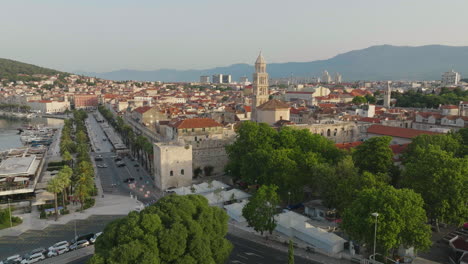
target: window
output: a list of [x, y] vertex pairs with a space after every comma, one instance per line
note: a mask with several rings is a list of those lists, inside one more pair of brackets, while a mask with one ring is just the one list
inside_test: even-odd
[[205, 128], [202, 128], [203, 133], [205, 130]]
[[173, 176], [173, 171], [171, 169], [170, 173], [170, 176]]
[[181, 175], [184, 175], [184, 169], [181, 169]]
[[195, 130], [193, 127], [191, 131], [194, 132]]
[[329, 128], [327, 131], [327, 137], [330, 137], [331, 136], [331, 132]]

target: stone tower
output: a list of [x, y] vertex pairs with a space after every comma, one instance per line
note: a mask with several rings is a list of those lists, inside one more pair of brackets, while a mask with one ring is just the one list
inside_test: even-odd
[[252, 105], [252, 113], [251, 117], [252, 121], [257, 121], [257, 107], [268, 101], [269, 97], [268, 88], [269, 87], [268, 82], [268, 74], [266, 71], [266, 63], [261, 53], [261, 51], [255, 63], [255, 72], [253, 75], [253, 91], [254, 95]]
[[391, 92], [390, 81], [388, 81], [387, 84], [386, 90], [384, 92], [384, 102], [383, 106], [387, 108], [390, 108], [391, 104], [390, 106], [391, 98]]

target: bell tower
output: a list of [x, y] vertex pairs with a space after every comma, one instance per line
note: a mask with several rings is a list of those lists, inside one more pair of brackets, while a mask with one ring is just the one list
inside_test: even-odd
[[269, 97], [268, 86], [269, 88], [268, 81], [268, 74], [266, 71], [266, 63], [263, 57], [261, 51], [255, 63], [255, 72], [253, 75], [253, 91], [254, 95], [252, 105], [252, 113], [251, 117], [252, 121], [257, 121], [257, 107], [262, 104], [268, 101]]

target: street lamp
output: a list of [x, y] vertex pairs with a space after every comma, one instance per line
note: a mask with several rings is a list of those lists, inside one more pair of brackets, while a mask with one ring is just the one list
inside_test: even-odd
[[373, 258], [375, 261], [376, 247], [376, 239], [377, 227], [377, 223], [379, 214], [376, 212], [372, 213], [371, 215], [375, 217], [375, 224], [374, 241]]

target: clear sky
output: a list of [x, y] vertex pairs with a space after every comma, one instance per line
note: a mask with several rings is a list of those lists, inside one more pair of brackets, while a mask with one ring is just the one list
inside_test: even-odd
[[382, 44], [417, 46], [431, 44], [441, 44], [457, 46], [468, 46], [467, 20], [468, 1], [464, 0], [246, 0], [1, 0], [0, 31], [0, 57], [8, 58], [66, 71], [90, 71], [101, 72], [122, 69], [152, 70], [164, 68], [187, 69], [201, 69], [238, 63], [253, 63], [259, 51], [262, 50], [268, 62], [307, 61], [330, 58], [340, 53]]

